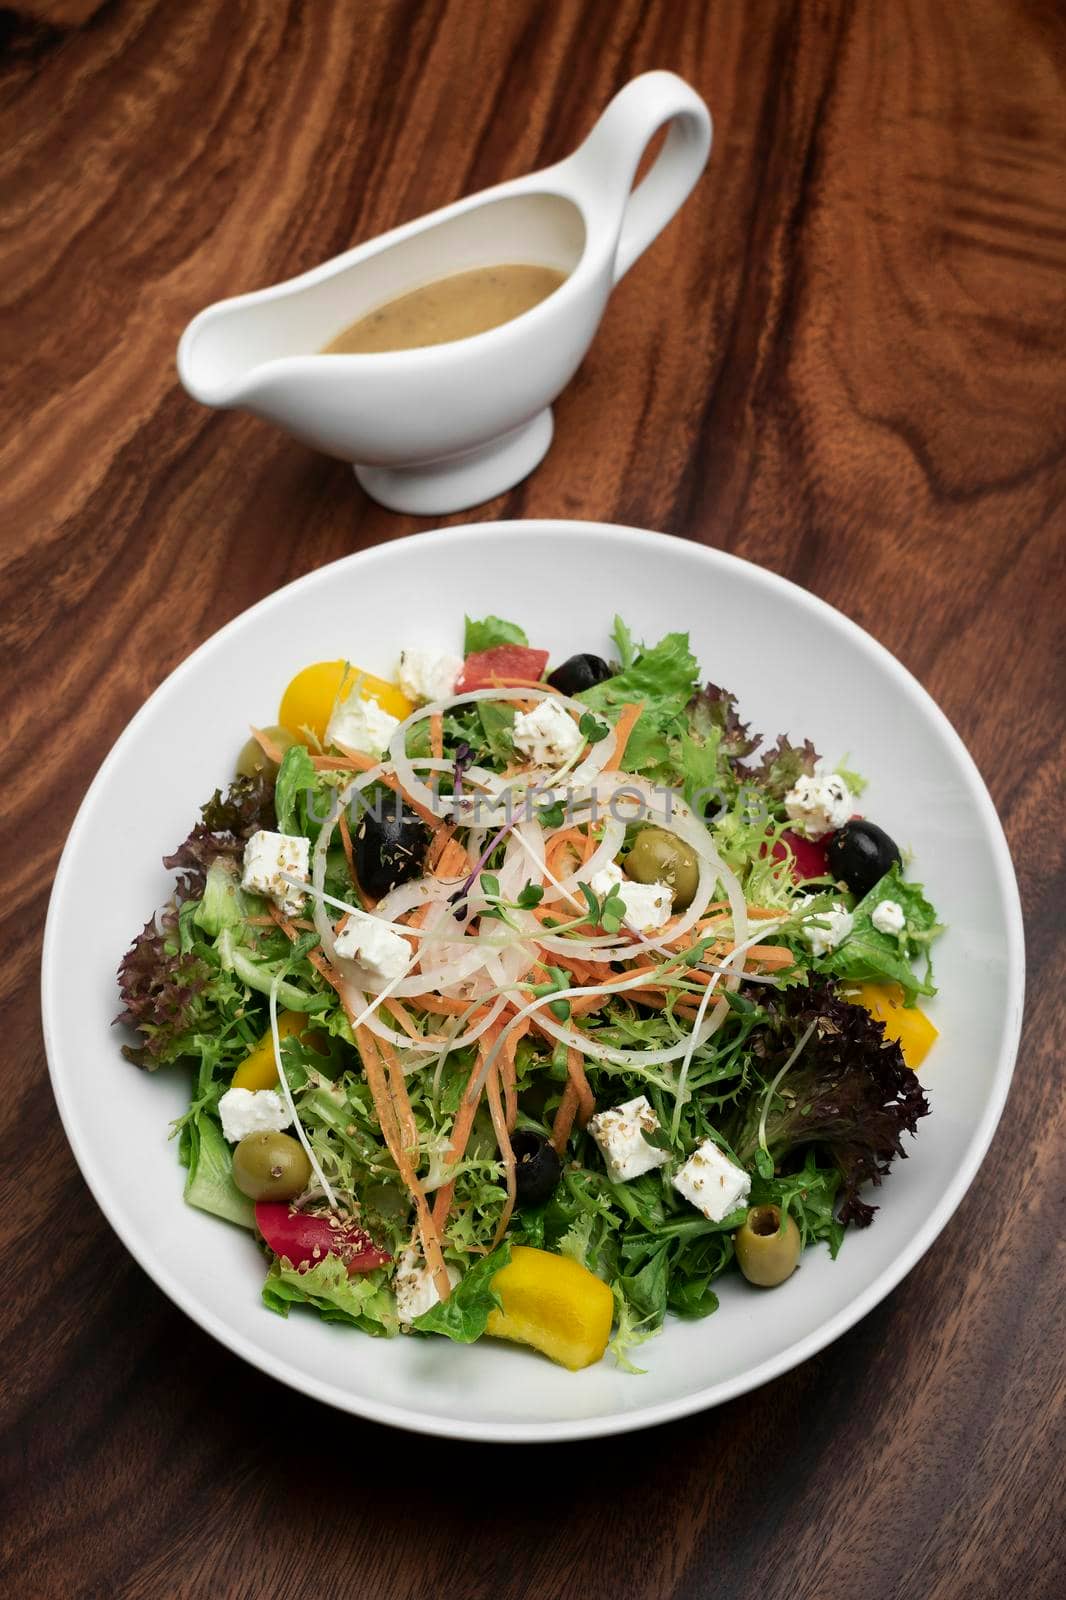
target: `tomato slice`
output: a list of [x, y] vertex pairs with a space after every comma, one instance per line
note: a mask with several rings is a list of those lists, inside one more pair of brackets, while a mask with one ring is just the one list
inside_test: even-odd
[[392, 1257], [376, 1245], [364, 1230], [352, 1222], [333, 1224], [337, 1219], [295, 1212], [287, 1202], [258, 1201], [255, 1206], [256, 1225], [265, 1242], [274, 1253], [291, 1261], [294, 1266], [312, 1265], [329, 1254], [337, 1255], [345, 1264], [349, 1275], [370, 1271], [389, 1262]]
[[791, 848], [794, 857], [793, 868], [793, 879], [798, 882], [829, 875], [823, 840], [813, 841], [786, 829], [771, 850], [775, 859], [782, 860], [787, 857], [786, 844]]
[[549, 652], [515, 645], [501, 645], [467, 656], [456, 686], [456, 694], [491, 687], [502, 679], [519, 678], [535, 682], [541, 680], [548, 661]]

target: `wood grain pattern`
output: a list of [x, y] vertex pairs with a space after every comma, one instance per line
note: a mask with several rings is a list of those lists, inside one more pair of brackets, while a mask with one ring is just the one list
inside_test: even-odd
[[[1, 1183], [4, 1591], [16, 1596], [571, 1597], [962, 1599], [1062, 1593], [1062, 1292], [1062, 617], [1066, 595], [1066, 19], [1055, 0], [660, 0], [285, 0], [33, 2], [0, 15], [3, 218], [0, 613], [6, 734], [0, 922], [7, 994]], [[953, 718], [985, 773], [1014, 847], [1029, 926], [1030, 994], [1017, 1082], [988, 1162], [938, 1245], [890, 1299], [836, 1345], [783, 1379], [715, 1413], [626, 1440], [521, 1452], [417, 1441], [326, 1413], [229, 1357], [171, 1307], [127, 1256], [86, 1195], [47, 1090], [35, 991], [47, 884], [82, 791], [110, 741], [161, 678], [220, 623], [295, 574], [419, 525], [360, 499], [347, 472], [248, 418], [199, 409], [176, 386], [173, 345], [190, 314], [225, 292], [273, 281], [460, 194], [564, 155], [622, 81], [651, 65], [675, 67], [706, 95], [718, 127], [712, 166], [684, 211], [617, 292], [593, 351], [557, 408], [557, 443], [533, 479], [475, 516], [578, 516], [642, 524], [739, 552], [803, 583], [866, 625], [913, 669]], [[290, 1472], [284, 1440], [318, 1428], [333, 1444], [328, 1472]]]

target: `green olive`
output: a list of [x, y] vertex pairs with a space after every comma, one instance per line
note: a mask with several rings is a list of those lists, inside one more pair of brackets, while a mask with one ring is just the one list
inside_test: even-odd
[[681, 912], [691, 904], [696, 892], [699, 875], [699, 865], [696, 853], [687, 843], [664, 829], [648, 827], [641, 830], [623, 864], [623, 870], [629, 878], [642, 883], [662, 882], [668, 885], [673, 893], [673, 909]]
[[[253, 777], [261, 771], [273, 776], [278, 771], [277, 764], [266, 755], [255, 738], [251, 736], [242, 747], [236, 762], [236, 772], [238, 776]], [[262, 730], [283, 754], [297, 741], [296, 736], [287, 729], [280, 726], [271, 726]]]
[[238, 1143], [233, 1153], [232, 1164], [233, 1179], [238, 1188], [251, 1199], [281, 1201], [295, 1198], [307, 1187], [311, 1176], [311, 1168], [305, 1151], [297, 1140], [281, 1132], [262, 1132], [248, 1135]]
[[775, 1287], [789, 1278], [798, 1264], [801, 1251], [801, 1237], [797, 1225], [791, 1216], [787, 1216], [782, 1230], [780, 1209], [774, 1205], [752, 1207], [734, 1239], [737, 1261], [744, 1276], [753, 1284], [763, 1287]]

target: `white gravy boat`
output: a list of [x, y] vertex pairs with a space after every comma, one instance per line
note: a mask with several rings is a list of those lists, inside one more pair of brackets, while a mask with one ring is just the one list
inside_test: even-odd
[[[574, 375], [597, 329], [611, 289], [679, 209], [705, 166], [711, 144], [711, 120], [704, 102], [682, 79], [667, 71], [652, 71], [634, 79], [613, 99], [583, 144], [563, 162], [466, 198], [366, 242], [287, 282], [217, 303], [198, 314], [182, 334], [176, 360], [181, 381], [191, 397], [211, 407], [247, 409], [318, 449], [351, 462], [365, 491], [388, 508], [421, 515], [442, 514], [470, 507], [510, 488], [535, 468], [550, 446], [553, 428], [550, 403]], [[435, 279], [466, 270], [512, 262], [552, 267], [568, 275], [562, 285], [532, 309], [486, 332], [449, 343], [384, 353], [323, 355], [322, 346], [366, 312]], [[652, 135], [666, 123], [672, 124], [656, 162], [634, 191], [630, 188], [642, 153]]]

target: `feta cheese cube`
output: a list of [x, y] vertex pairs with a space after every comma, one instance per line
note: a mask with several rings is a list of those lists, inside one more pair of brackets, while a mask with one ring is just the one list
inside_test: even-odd
[[801, 926], [801, 930], [815, 957], [823, 956], [839, 946], [852, 930], [854, 922], [853, 917], [842, 904], [836, 903], [829, 910], [815, 913], [805, 919]]
[[853, 809], [853, 799], [846, 782], [838, 773], [800, 776], [793, 788], [786, 793], [784, 801], [786, 811], [795, 832], [811, 840], [816, 840], [839, 829], [848, 821]]
[[418, 702], [429, 702], [448, 698], [452, 695], [463, 666], [462, 658], [430, 649], [417, 647], [401, 650], [397, 669], [397, 678], [400, 689], [408, 699]]
[[326, 729], [326, 744], [340, 746], [374, 756], [381, 755], [387, 747], [392, 734], [400, 720], [385, 711], [375, 699], [362, 697], [356, 692], [334, 710]]
[[668, 885], [661, 883], [643, 884], [627, 879], [615, 862], [611, 863], [592, 875], [590, 886], [595, 894], [602, 899], [610, 894], [612, 888], [618, 885], [625, 910], [625, 922], [631, 929], [641, 932], [653, 931], [666, 923], [672, 914], [673, 892]]
[[242, 889], [270, 897], [285, 915], [291, 917], [298, 914], [304, 904], [304, 894], [294, 886], [286, 882], [282, 875], [286, 873], [307, 882], [309, 865], [309, 842], [308, 838], [258, 830], [246, 843], [243, 860]]
[[648, 884], [638, 883], [627, 880], [621, 893], [626, 909], [625, 922], [634, 930], [644, 933], [653, 931], [664, 926], [671, 917], [673, 896], [670, 886], [660, 882]]
[[751, 1187], [750, 1176], [726, 1157], [712, 1139], [702, 1143], [673, 1177], [674, 1188], [710, 1221], [720, 1222], [745, 1203]]
[[905, 928], [905, 915], [901, 904], [890, 899], [886, 899], [878, 903], [872, 914], [871, 920], [874, 928], [887, 935], [899, 935]]
[[251, 1133], [280, 1131], [291, 1125], [292, 1119], [283, 1096], [275, 1090], [250, 1090], [237, 1087], [228, 1089], [220, 1098], [218, 1104], [224, 1137], [231, 1143], [236, 1143]]
[[513, 738], [516, 748], [537, 766], [555, 766], [563, 764], [578, 755], [584, 746], [585, 740], [576, 723], [565, 708], [553, 700], [544, 699], [529, 713], [518, 712], [514, 718]]
[[405, 938], [379, 919], [367, 914], [351, 914], [345, 927], [335, 940], [337, 954], [344, 958], [358, 961], [369, 978], [385, 985], [401, 977], [413, 955]]
[[593, 874], [590, 880], [590, 886], [595, 894], [601, 899], [609, 895], [614, 886], [621, 886], [625, 881], [621, 868], [613, 861]]
[[629, 1181], [645, 1173], [660, 1167], [668, 1160], [668, 1152], [649, 1143], [645, 1135], [656, 1131], [660, 1125], [656, 1114], [645, 1096], [639, 1096], [614, 1108], [595, 1114], [588, 1123], [588, 1131], [601, 1151], [611, 1180], [617, 1183]]
[[[401, 1323], [408, 1324], [439, 1302], [439, 1296], [432, 1273], [417, 1250], [411, 1247], [399, 1256], [392, 1286], [396, 1297], [397, 1311]], [[460, 1276], [454, 1267], [447, 1266], [449, 1280], [454, 1288]]]

